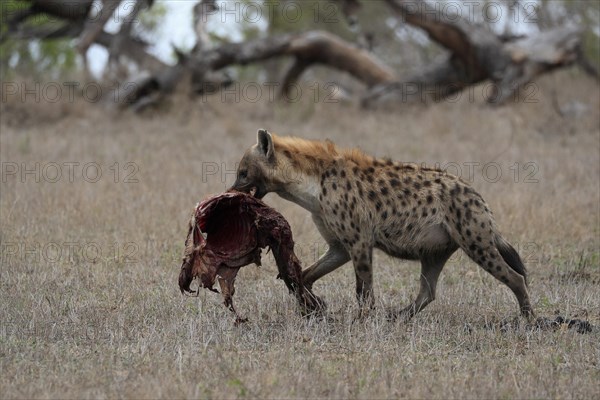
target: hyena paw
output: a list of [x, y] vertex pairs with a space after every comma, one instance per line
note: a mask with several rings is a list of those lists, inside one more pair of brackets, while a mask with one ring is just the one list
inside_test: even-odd
[[300, 305], [301, 309], [302, 315], [306, 317], [315, 316], [323, 316], [327, 308], [326, 302], [321, 298], [313, 293], [310, 289], [306, 288], [303, 294]]
[[402, 309], [388, 309], [386, 312], [386, 316], [388, 321], [393, 322], [399, 321], [405, 323], [411, 320], [415, 313], [413, 307], [409, 306]]

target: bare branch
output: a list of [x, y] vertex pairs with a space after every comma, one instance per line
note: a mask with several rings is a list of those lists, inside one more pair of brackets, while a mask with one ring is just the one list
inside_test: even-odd
[[90, 46], [95, 41], [97, 37], [103, 30], [104, 26], [120, 4], [122, 0], [103, 0], [103, 6], [98, 17], [88, 19], [85, 25], [84, 29], [79, 38], [77, 45], [77, 49], [81, 55], [85, 55]]
[[194, 22], [194, 26], [197, 42], [194, 51], [199, 51], [206, 50], [209, 43], [209, 36], [205, 26], [209, 15], [218, 10], [218, 7], [215, 0], [201, 0], [193, 7]]
[[202, 52], [194, 56], [194, 62], [197, 68], [204, 68], [208, 70], [218, 70], [233, 64], [246, 64], [261, 61], [275, 57], [288, 56], [294, 56], [310, 63], [319, 63], [349, 73], [369, 87], [378, 84], [395, 80], [394, 72], [378, 60], [370, 53], [353, 45], [330, 33], [322, 31], [310, 31], [305, 33], [284, 35], [253, 40], [247, 42], [226, 44], [214, 49]]

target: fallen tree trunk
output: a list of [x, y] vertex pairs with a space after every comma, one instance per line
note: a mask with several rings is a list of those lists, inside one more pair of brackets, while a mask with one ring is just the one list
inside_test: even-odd
[[[410, 94], [422, 101], [427, 97], [423, 93], [433, 94], [434, 100], [440, 100], [473, 85], [489, 80], [494, 83], [493, 90], [488, 93], [488, 103], [501, 104], [518, 95], [519, 89], [543, 73], [577, 62], [581, 60], [581, 36], [579, 30], [573, 27], [561, 27], [527, 36], [497, 35], [484, 26], [472, 23], [461, 16], [439, 12], [425, 1], [403, 0], [386, 0], [392, 11], [407, 23], [424, 30], [432, 40], [449, 50], [450, 56], [414, 75], [398, 79], [392, 70], [367, 51], [351, 44], [328, 32], [314, 31], [263, 38], [239, 43], [229, 43], [210, 48], [203, 42], [190, 54], [187, 69], [191, 72], [192, 80], [190, 84], [193, 92], [216, 92], [220, 86], [207, 78], [210, 73], [232, 65], [244, 65], [283, 56], [294, 57], [294, 62], [282, 77], [280, 97], [288, 98], [290, 89], [295, 85], [306, 69], [316, 64], [324, 65], [349, 74], [367, 86], [367, 95], [362, 98], [363, 106], [373, 106], [385, 98], [404, 101]], [[347, 2], [355, 9], [360, 5], [358, 0]], [[208, 0], [207, 5], [214, 6], [214, 2]], [[197, 30], [205, 27], [196, 25]]]
[[[191, 76], [190, 88], [193, 93], [212, 93], [232, 82], [221, 75], [214, 76], [215, 72], [232, 65], [245, 65], [277, 57], [290, 56], [295, 57], [295, 63], [285, 75], [281, 86], [280, 97], [288, 98], [289, 91], [308, 67], [315, 64], [320, 64], [348, 73], [370, 88], [396, 80], [394, 72], [368, 52], [353, 45], [330, 33], [321, 31], [310, 31], [299, 34], [291, 34], [252, 40], [238, 43], [229, 43], [216, 47], [197, 51], [187, 57], [184, 69], [177, 80], [171, 82], [176, 85], [187, 76]], [[141, 99], [151, 93], [146, 93], [147, 88], [139, 87], [141, 94], [131, 93], [132, 98]], [[156, 86], [156, 90], [170, 90], [171, 88]], [[154, 75], [159, 76], [166, 72], [160, 72]]]
[[468, 87], [490, 79], [494, 84], [494, 90], [489, 93], [487, 101], [493, 104], [502, 104], [518, 95], [519, 89], [543, 73], [574, 63], [581, 58], [581, 34], [578, 28], [565, 26], [527, 36], [503, 36], [495, 34], [484, 26], [472, 23], [459, 15], [445, 13], [423, 1], [408, 0], [386, 0], [391, 10], [406, 23], [424, 30], [432, 40], [450, 51], [450, 57], [439, 64], [433, 66], [418, 74], [404, 78], [400, 81], [374, 87], [363, 99], [364, 106], [371, 106], [386, 97], [406, 99], [406, 87], [418, 90], [417, 97], [423, 99], [423, 91], [434, 92], [438, 100]]
[[[179, 60], [175, 66], [155, 66], [149, 76], [126, 87], [128, 92], [119, 97], [134, 109], [138, 111], [161, 100], [183, 81], [190, 80], [186, 83], [193, 94], [214, 93], [232, 83], [229, 76], [219, 71], [231, 65], [244, 65], [279, 57], [294, 57], [295, 61], [283, 78], [279, 97], [288, 98], [290, 89], [294, 86], [304, 71], [312, 65], [320, 64], [348, 73], [370, 88], [396, 80], [394, 72], [367, 51], [347, 42], [333, 34], [323, 31], [315, 31], [262, 38], [236, 43], [228, 43], [215, 47], [210, 47], [205, 25], [208, 16], [218, 8], [214, 0], [203, 0], [194, 7], [194, 26], [197, 37], [197, 44], [189, 55], [178, 52]], [[124, 40], [120, 35], [113, 36], [109, 42], [104, 31], [93, 38], [99, 43], [110, 49], [116, 41]], [[136, 61], [141, 60], [146, 52], [128, 40], [129, 51]], [[85, 28], [82, 37], [90, 30]]]
[[295, 83], [305, 69], [312, 64], [321, 64], [348, 73], [369, 87], [396, 80], [393, 71], [378, 60], [370, 53], [351, 44], [332, 34], [322, 31], [311, 31], [299, 34], [292, 34], [253, 40], [245, 42], [228, 44], [193, 55], [191, 68], [197, 71], [203, 71], [218, 70], [234, 64], [245, 65], [249, 63], [261, 61], [276, 57], [287, 56], [295, 56], [296, 62], [287, 74], [283, 87], [284, 92]]
[[[431, 39], [449, 51], [448, 57], [427, 67], [415, 74], [399, 78], [370, 52], [327, 32], [313, 31], [260, 38], [237, 43], [228, 43], [212, 46], [206, 27], [207, 18], [219, 8], [215, 0], [201, 0], [194, 8], [194, 28], [197, 38], [197, 44], [188, 55], [175, 49], [179, 61], [175, 66], [167, 65], [146, 51], [146, 44], [133, 36], [131, 28], [135, 18], [143, 7], [152, 5], [152, 0], [137, 0], [117, 34], [110, 34], [102, 29], [122, 0], [103, 0], [100, 15], [88, 16], [92, 4], [92, 0], [75, 0], [66, 3], [55, 0], [31, 0], [31, 8], [17, 12], [9, 21], [8, 35], [14, 38], [36, 38], [79, 37], [78, 46], [83, 56], [92, 42], [101, 44], [110, 51], [111, 62], [118, 63], [120, 55], [125, 55], [150, 72], [148, 76], [127, 86], [127, 93], [118, 98], [127, 98], [126, 104], [138, 110], [159, 101], [181, 83], [192, 93], [214, 93], [232, 83], [231, 78], [221, 70], [232, 65], [246, 65], [280, 57], [292, 57], [292, 66], [282, 74], [280, 97], [289, 98], [290, 92], [307, 68], [320, 64], [351, 75], [367, 87], [367, 94], [362, 98], [364, 106], [373, 106], [383, 101], [406, 101], [412, 96], [422, 101], [433, 94], [434, 100], [439, 100], [484, 81], [492, 81], [494, 90], [487, 93], [489, 103], [501, 104], [516, 96], [521, 88], [542, 74], [577, 62], [587, 73], [598, 77], [598, 73], [585, 58], [581, 49], [581, 33], [576, 27], [565, 26], [525, 36], [497, 35], [487, 27], [473, 23], [459, 15], [446, 13], [422, 0], [384, 0], [394, 14], [410, 25], [425, 31]], [[44, 12], [71, 22], [61, 27], [22, 27], [22, 21], [38, 12]], [[362, 3], [358, 0], [337, 0], [348, 20], [355, 20], [357, 11]]]

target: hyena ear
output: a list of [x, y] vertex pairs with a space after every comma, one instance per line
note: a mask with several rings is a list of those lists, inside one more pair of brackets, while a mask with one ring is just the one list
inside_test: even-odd
[[257, 140], [258, 148], [261, 154], [265, 156], [269, 160], [273, 158], [274, 154], [274, 148], [272, 135], [268, 131], [264, 129], [259, 129], [257, 135]]

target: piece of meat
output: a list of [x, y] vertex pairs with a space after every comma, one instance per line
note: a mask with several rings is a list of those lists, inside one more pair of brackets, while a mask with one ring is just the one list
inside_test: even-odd
[[298, 259], [294, 253], [294, 244], [289, 224], [281, 214], [250, 194], [234, 191], [229, 191], [209, 198], [197, 204], [192, 215], [186, 240], [184, 256], [179, 278], [179, 285], [182, 293], [198, 293], [189, 287], [195, 278], [199, 278], [201, 287], [217, 292], [213, 287], [217, 279], [226, 305], [236, 316], [237, 323], [246, 321], [237, 314], [231, 299], [235, 292], [234, 283], [237, 273], [241, 267], [253, 263], [261, 265], [261, 249], [268, 247], [273, 253], [279, 271], [278, 278], [282, 279], [290, 291], [294, 293], [304, 314], [312, 314], [323, 309], [324, 303], [307, 288], [303, 285], [301, 267]]

